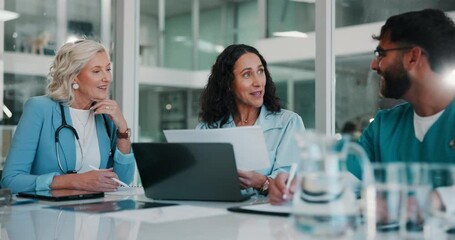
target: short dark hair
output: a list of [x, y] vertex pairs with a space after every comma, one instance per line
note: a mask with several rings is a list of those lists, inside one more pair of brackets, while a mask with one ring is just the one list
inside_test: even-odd
[[436, 9], [425, 9], [420, 11], [413, 11], [393, 16], [387, 19], [386, 23], [382, 26], [381, 31], [379, 36], [373, 35], [373, 39], [378, 40], [388, 39], [392, 42], [398, 43], [404, 46], [418, 46], [423, 48], [428, 57], [431, 69], [436, 72], [443, 73], [450, 68], [454, 68], [455, 58], [455, 23], [443, 11]]
[[[234, 80], [234, 65], [239, 58], [246, 53], [252, 53], [258, 56], [264, 68], [266, 79], [266, 83], [263, 103], [270, 112], [277, 112], [281, 110], [281, 106], [279, 98], [276, 95], [276, 88], [268, 70], [267, 63], [261, 54], [254, 47], [242, 44], [233, 44], [224, 49], [222, 53], [219, 54], [211, 69], [211, 73], [208, 79], [208, 82], [201, 95], [200, 102], [201, 110], [199, 116], [201, 121], [205, 123], [211, 128], [218, 128], [227, 123], [231, 114], [237, 113], [237, 108], [231, 87]], [[217, 126], [216, 122], [221, 120], [220, 124]]]

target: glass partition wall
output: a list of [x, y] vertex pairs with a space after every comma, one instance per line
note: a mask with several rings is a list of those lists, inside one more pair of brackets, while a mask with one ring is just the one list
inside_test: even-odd
[[[2, 167], [8, 151], [12, 135], [22, 113], [23, 105], [27, 99], [33, 96], [44, 95], [46, 91], [48, 70], [56, 49], [66, 42], [79, 38], [102, 40], [102, 24], [101, 17], [110, 13], [112, 9], [102, 10], [101, 3], [107, 0], [92, 1], [88, 0], [75, 1], [59, 0], [42, 0], [38, 1], [28, 0], [2, 0], [3, 9], [18, 13], [19, 17], [15, 19], [3, 22], [3, 66], [3, 81], [2, 85], [3, 93], [3, 114], [0, 124], [1, 131], [0, 144], [1, 150], [0, 163]], [[104, 26], [110, 35], [112, 26]]]
[[[236, 43], [241, 43], [257, 46], [257, 41], [266, 36], [261, 36], [260, 24], [261, 14], [266, 15], [267, 25], [287, 26], [292, 23], [289, 29], [299, 25], [302, 7], [296, 10], [293, 6], [288, 7], [285, 12], [275, 10], [278, 8], [282, 9], [284, 1], [231, 0], [227, 1], [200, 0], [186, 1], [166, 1], [153, 0], [149, 1], [141, 1], [141, 28], [140, 37], [141, 45], [162, 48], [155, 50], [156, 54], [146, 55], [145, 50], [141, 58], [143, 64], [140, 71], [144, 73], [144, 78], [140, 80], [139, 114], [140, 136], [140, 141], [164, 141], [162, 130], [174, 128], [193, 128], [198, 124], [199, 98], [202, 89], [206, 83], [211, 67], [217, 56], [226, 46]], [[285, 61], [277, 62], [269, 61], [272, 79], [276, 82], [278, 95], [281, 99], [285, 108], [295, 111], [303, 116], [305, 124], [311, 128], [314, 124], [314, 59], [306, 62], [293, 62]], [[314, 9], [309, 9], [311, 22], [309, 28], [314, 30]], [[268, 4], [266, 12], [260, 12], [260, 2]], [[269, 62], [268, 56], [264, 55], [265, 59]], [[160, 44], [160, 38], [165, 40]]]
[[[152, 80], [145, 82], [141, 80], [141, 92], [140, 109], [146, 104], [161, 104], [163, 106], [149, 107], [147, 114], [160, 118], [169, 103], [157, 100], [153, 103], [150, 98], [160, 99], [160, 95], [174, 94], [178, 96], [187, 93], [186, 97], [176, 97], [176, 99], [185, 99], [187, 108], [181, 112], [180, 116], [187, 115], [187, 121], [181, 121], [180, 126], [161, 124], [161, 120], [152, 121], [147, 117], [140, 117], [141, 133], [145, 133], [144, 139], [163, 140], [161, 132], [164, 127], [192, 128], [197, 124], [198, 95], [205, 82], [210, 68], [219, 52], [227, 45], [233, 43], [246, 43], [257, 47], [269, 63], [272, 76], [277, 86], [278, 94], [285, 108], [292, 110], [301, 115], [307, 128], [316, 128], [316, 112], [326, 110], [324, 106], [317, 108], [315, 99], [318, 94], [316, 90], [316, 81], [326, 81], [328, 85], [334, 85], [334, 132], [350, 133], [354, 132], [358, 135], [374, 116], [378, 109], [390, 107], [400, 102], [378, 97], [379, 82], [375, 72], [370, 71], [369, 64], [372, 58], [372, 52], [376, 43], [371, 39], [371, 35], [378, 32], [380, 27], [388, 16], [402, 12], [430, 7], [451, 11], [455, 3], [449, 0], [392, 1], [333, 0], [334, 14], [333, 44], [334, 48], [334, 79], [316, 79], [315, 30], [316, 22], [328, 21], [316, 14], [316, 0], [272, 0], [212, 1], [194, 0], [190, 1], [165, 1], [163, 15], [163, 33], [162, 59], [148, 62], [163, 63], [153, 65], [176, 71], [205, 72], [206, 76], [199, 79], [195, 86], [191, 80], [195, 76], [188, 74], [188, 86], [178, 89], [166, 82], [185, 81], [181, 79], [167, 78], [159, 83]], [[141, 19], [147, 16], [152, 19], [148, 23], [141, 21], [141, 38], [143, 31], [158, 33], [156, 39], [160, 38], [158, 5], [161, 1], [141, 1]], [[259, 22], [264, 14], [265, 24]], [[152, 2], [156, 8], [150, 8]], [[155, 78], [150, 75], [146, 78]]]
[[[381, 26], [389, 16], [403, 12], [428, 8], [438, 8], [447, 12], [454, 11], [455, 2], [448, 0], [437, 1], [425, 0], [415, 1], [411, 0], [399, 1], [388, 0], [382, 1], [373, 1], [355, 0], [317, 1], [321, 3], [333, 4], [334, 14], [333, 43], [335, 65], [333, 79], [315, 79], [315, 61], [319, 56], [315, 55], [315, 44], [310, 40], [314, 38], [316, 22], [324, 22], [329, 20], [315, 14], [316, 0], [287, 0], [281, 1], [267, 0], [267, 39], [260, 39], [257, 44], [269, 54], [266, 58], [276, 67], [285, 68], [288, 74], [293, 71], [305, 72], [290, 80], [284, 80], [279, 84], [281, 88], [287, 87], [287, 91], [280, 91], [281, 96], [286, 100], [286, 106], [301, 115], [307, 128], [316, 128], [316, 111], [326, 111], [323, 106], [316, 109], [315, 96], [322, 93], [315, 90], [316, 81], [326, 81], [328, 86], [334, 84], [334, 111], [334, 133], [354, 133], [354, 140], [369, 123], [379, 109], [389, 108], [403, 101], [398, 100], [383, 99], [378, 96], [379, 88], [379, 78], [376, 73], [370, 70], [370, 63], [377, 43], [370, 36], [379, 32]], [[282, 38], [278, 40], [272, 40], [281, 35], [301, 36], [299, 43]], [[277, 79], [290, 79], [290, 77], [280, 77]], [[286, 48], [292, 48], [288, 52]]]
[[[348, 34], [350, 29], [353, 33], [348, 40], [341, 34], [334, 36], [335, 46], [340, 46], [337, 52], [335, 60], [336, 70], [336, 128], [337, 132], [348, 133], [353, 133], [354, 139], [358, 138], [363, 130], [369, 123], [373, 119], [375, 114], [378, 110], [392, 107], [401, 102], [400, 100], [385, 99], [379, 97], [379, 75], [370, 69], [370, 64], [373, 58], [373, 51], [376, 47], [378, 43], [372, 40], [371, 35], [380, 33], [380, 28], [388, 17], [408, 11], [415, 11], [427, 8], [438, 8], [448, 12], [455, 10], [455, 2], [450, 0], [442, 0], [438, 1], [426, 0], [422, 0], [416, 1], [412, 0], [392, 1], [394, 0], [374, 1], [348, 0], [336, 0], [336, 31], [340, 33]], [[362, 32], [358, 34], [355, 32]]]
[[[272, 76], [277, 85], [278, 94], [282, 101], [284, 108], [291, 110], [299, 114], [302, 118], [307, 129], [315, 128], [315, 64], [314, 57], [304, 56], [294, 56], [288, 55], [288, 53], [306, 51], [301, 48], [302, 45], [311, 46], [314, 52], [315, 40], [315, 5], [304, 1], [282, 1], [266, 0], [266, 19], [267, 19], [265, 39], [259, 40], [258, 45], [259, 50], [263, 52], [264, 56], [269, 63]], [[279, 50], [278, 54], [273, 52], [268, 52], [269, 48]]]
[[254, 45], [256, 40], [259, 39], [257, 26], [258, 18], [257, 0], [228, 1], [220, 0], [194, 0], [190, 1], [170, 0], [166, 1], [151, 0], [149, 1], [141, 1], [140, 42], [144, 49], [150, 46], [150, 52], [143, 51], [140, 57], [143, 64], [140, 68], [141, 74], [139, 96], [139, 122], [140, 132], [139, 141], [165, 141], [162, 133], [162, 129], [176, 129], [193, 128], [198, 124], [199, 104], [199, 97], [202, 89], [206, 83], [210, 69], [218, 54], [227, 46], [234, 43], [242, 43]]

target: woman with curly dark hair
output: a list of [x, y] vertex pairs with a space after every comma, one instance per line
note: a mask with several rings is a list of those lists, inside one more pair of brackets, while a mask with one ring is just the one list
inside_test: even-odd
[[229, 45], [218, 57], [212, 67], [208, 82], [201, 96], [200, 124], [196, 128], [201, 129], [226, 128], [257, 125], [263, 129], [264, 135], [269, 153], [269, 159], [272, 167], [265, 169], [259, 169], [255, 171], [248, 171], [238, 170], [240, 182], [242, 189], [253, 188], [263, 194], [267, 194], [269, 184], [279, 172], [288, 171], [291, 164], [297, 161], [299, 153], [294, 137], [294, 133], [305, 130], [301, 117], [295, 113], [282, 108], [279, 99], [275, 94], [276, 89], [267, 67], [267, 63], [259, 52], [253, 47], [242, 44]]

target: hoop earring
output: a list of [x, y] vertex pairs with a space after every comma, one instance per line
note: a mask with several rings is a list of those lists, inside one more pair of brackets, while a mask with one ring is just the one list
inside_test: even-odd
[[80, 85], [77, 83], [73, 83], [72, 86], [73, 89], [75, 90], [79, 89]]

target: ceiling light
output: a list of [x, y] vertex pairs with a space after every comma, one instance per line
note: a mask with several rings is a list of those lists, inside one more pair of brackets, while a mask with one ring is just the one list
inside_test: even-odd
[[69, 42], [73, 43], [79, 40], [80, 40], [77, 36], [73, 35], [69, 35], [67, 38], [65, 43], [69, 43]]
[[19, 14], [15, 12], [8, 11], [1, 9], [0, 10], [0, 21], [2, 22], [11, 20], [15, 19], [19, 17]]
[[275, 32], [274, 31], [273, 36], [280, 37], [292, 37], [305, 38], [309, 36], [305, 33], [297, 31], [285, 31], [283, 32]]

